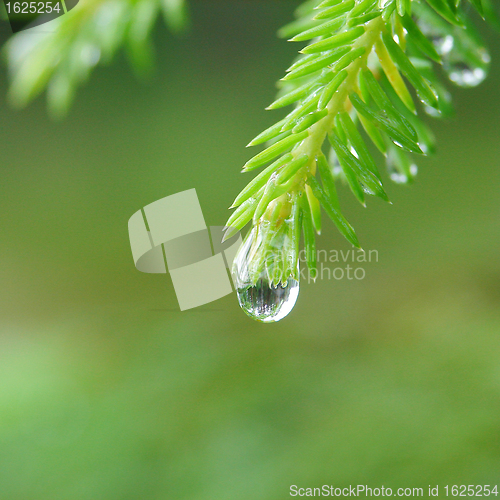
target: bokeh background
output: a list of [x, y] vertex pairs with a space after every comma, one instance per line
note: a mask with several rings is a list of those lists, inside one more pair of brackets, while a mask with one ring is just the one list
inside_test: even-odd
[[[208, 225], [223, 225], [230, 203], [247, 180], [238, 172], [250, 154], [244, 145], [278, 116], [263, 110], [273, 100], [275, 80], [281, 76], [298, 47], [275, 39], [276, 29], [290, 19], [297, 1], [192, 1], [192, 32], [187, 38], [173, 38], [160, 23], [156, 28], [157, 72], [149, 82], [137, 82], [122, 56], [109, 67], [98, 69], [79, 95], [66, 121], [49, 121], [42, 98], [20, 113], [1, 102], [0, 266], [0, 498], [7, 500], [276, 500], [288, 498], [290, 485], [305, 486], [364, 484], [394, 488], [454, 484], [498, 484], [500, 480], [500, 132], [500, 38], [485, 29], [493, 57], [491, 77], [477, 89], [453, 91], [458, 113], [452, 121], [431, 123], [439, 143], [436, 157], [419, 160], [420, 173], [413, 187], [386, 184], [394, 206], [372, 199], [364, 210], [344, 188], [340, 199], [365, 248], [378, 250], [379, 261], [365, 265], [365, 280], [323, 280], [302, 286], [298, 304], [290, 317], [272, 326], [251, 321], [239, 309], [234, 295], [181, 314], [169, 277], [136, 272], [128, 243], [127, 220], [137, 209], [164, 196], [196, 187]], [[318, 247], [349, 250], [333, 226], [327, 223]], [[5, 69], [0, 94], [6, 95]]]

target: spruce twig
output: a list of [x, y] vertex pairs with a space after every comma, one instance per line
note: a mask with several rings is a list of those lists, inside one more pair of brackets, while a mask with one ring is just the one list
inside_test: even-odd
[[[490, 61], [488, 53], [470, 18], [471, 5], [480, 17], [486, 18], [494, 25], [499, 23], [490, 0], [308, 0], [296, 9], [296, 20], [280, 30], [279, 35], [294, 42], [308, 42], [280, 82], [279, 96], [267, 109], [279, 109], [294, 104], [293, 110], [249, 144], [254, 145], [269, 141], [267, 148], [246, 163], [244, 171], [272, 164], [243, 190], [233, 204], [239, 216], [229, 218], [228, 235], [242, 229], [249, 221], [253, 224], [251, 253], [247, 255], [250, 287], [262, 278], [264, 269], [275, 270], [267, 277], [271, 287], [296, 276], [297, 254], [293, 252], [294, 263], [285, 248], [298, 248], [301, 230], [283, 231], [290, 224], [291, 214], [295, 214], [295, 225], [302, 224], [308, 265], [311, 277], [316, 275], [316, 264], [313, 253], [315, 235], [321, 232], [321, 211], [325, 212], [349, 242], [359, 248], [357, 236], [341, 212], [336, 193], [336, 181], [342, 180], [364, 206], [368, 195], [389, 201], [378, 169], [363, 136], [367, 137], [383, 155], [391, 180], [397, 183], [411, 183], [417, 171], [412, 155], [432, 152], [434, 147], [432, 134], [418, 116], [413, 94], [417, 97], [420, 110], [434, 116], [446, 116], [451, 112], [449, 94], [437, 75], [440, 65], [452, 83], [466, 87], [477, 85], [486, 77]], [[328, 145], [331, 151], [325, 155], [324, 150]]]

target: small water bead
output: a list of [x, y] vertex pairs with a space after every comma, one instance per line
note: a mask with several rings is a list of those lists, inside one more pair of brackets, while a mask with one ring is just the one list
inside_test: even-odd
[[416, 164], [412, 163], [408, 156], [401, 152], [391, 149], [388, 154], [386, 161], [387, 169], [391, 180], [398, 184], [407, 184], [413, 180], [418, 173], [418, 168]]
[[361, 186], [364, 193], [370, 195], [375, 195], [375, 192], [364, 184], [362, 183], [360, 183]]
[[484, 47], [478, 46], [474, 48], [474, 58], [465, 54], [461, 54], [459, 50], [453, 50], [449, 53], [443, 56], [443, 68], [450, 80], [458, 86], [468, 88], [477, 86], [484, 81], [488, 74], [491, 57], [488, 51]]
[[390, 174], [390, 176], [391, 180], [397, 184], [407, 184], [408, 182], [408, 177], [404, 174], [398, 172], [394, 172]]
[[[463, 87], [473, 87], [482, 83], [487, 76], [491, 58], [487, 50], [482, 43], [479, 37], [475, 36], [474, 31], [469, 28], [456, 30], [453, 35], [446, 32], [441, 24], [419, 19], [418, 23], [421, 30], [427, 38], [431, 40], [437, 52], [441, 57], [444, 70], [450, 80], [457, 85]], [[429, 114], [435, 114], [435, 111], [427, 110]]]
[[468, 88], [477, 86], [484, 81], [487, 76], [487, 71], [480, 67], [474, 67], [462, 62], [457, 62], [453, 63], [444, 63], [443, 67], [449, 78], [452, 82], [461, 87]]
[[451, 52], [454, 46], [454, 38], [450, 34], [445, 36], [439, 36], [431, 37], [431, 40], [438, 54], [442, 56], [445, 56]]
[[441, 56], [443, 56], [451, 52], [451, 51], [455, 45], [455, 38], [450, 34], [443, 30], [443, 26], [440, 24], [434, 24], [431, 20], [426, 20], [419, 16], [416, 21], [421, 31], [432, 43], [437, 53]]
[[432, 117], [437, 118], [441, 117], [441, 113], [440, 110], [427, 105], [424, 105], [424, 112], [428, 115]]
[[342, 168], [339, 163], [338, 165], [334, 165], [332, 169], [332, 174], [335, 180], [343, 177], [344, 173]]
[[416, 176], [418, 172], [418, 168], [416, 164], [411, 164], [409, 168], [411, 176], [410, 178], [404, 173], [394, 170], [390, 173], [390, 177], [392, 181], [398, 184], [408, 184], [408, 182]]
[[[470, 47], [465, 42], [469, 41], [464, 39], [454, 40], [453, 37], [444, 37], [443, 45], [441, 51], [437, 48], [442, 57], [443, 68], [449, 79], [458, 86], [466, 88], [474, 87], [480, 84], [484, 81], [488, 74], [491, 57], [486, 48], [476, 43], [471, 38], [470, 43]], [[447, 43], [446, 38], [452, 38], [453, 42]]]
[[237, 295], [240, 306], [249, 317], [264, 323], [276, 322], [281, 320], [289, 314], [293, 308], [297, 300], [299, 291], [299, 282], [293, 279], [289, 278], [285, 284], [279, 284], [274, 288], [267, 279], [261, 278], [254, 286], [249, 285], [237, 289]]
[[424, 105], [424, 110], [427, 115], [437, 118], [442, 117], [446, 117], [452, 115], [454, 110], [452, 100], [452, 96], [450, 92], [443, 86], [438, 83], [434, 85], [434, 89], [435, 88], [439, 96], [439, 109], [437, 109], [427, 105]]
[[255, 284], [251, 283], [249, 272], [249, 260], [254, 240], [255, 228], [246, 239], [239, 251], [233, 264], [232, 274], [240, 307], [251, 318], [264, 323], [277, 322], [287, 316], [293, 308], [297, 300], [299, 292], [299, 282], [290, 276], [285, 283], [278, 283], [278, 285], [272, 285], [264, 269]]

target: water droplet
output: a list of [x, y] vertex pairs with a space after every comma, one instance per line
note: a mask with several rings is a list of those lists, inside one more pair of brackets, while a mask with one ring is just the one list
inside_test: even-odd
[[436, 50], [439, 55], [444, 56], [451, 52], [454, 46], [454, 38], [450, 34], [445, 36], [439, 36], [431, 37], [432, 42], [434, 45]]
[[251, 281], [249, 273], [249, 262], [254, 242], [255, 229], [248, 235], [237, 255], [233, 264], [232, 274], [240, 306], [247, 315], [258, 321], [267, 323], [280, 321], [290, 313], [296, 303], [299, 292], [299, 281], [290, 276], [285, 282], [273, 285], [264, 269], [254, 285]]
[[256, 320], [266, 323], [279, 321], [285, 317], [290, 313], [294, 306], [298, 297], [299, 289], [299, 282], [293, 279], [289, 278], [285, 287], [282, 283], [275, 287], [265, 279], [259, 279], [253, 287], [249, 285], [244, 288], [238, 288], [237, 292], [239, 304], [247, 315]]
[[[474, 30], [470, 27], [464, 29], [454, 27], [453, 34], [448, 33], [439, 22], [433, 21], [434, 14], [427, 14], [417, 22], [422, 32], [433, 44], [437, 52], [441, 57], [444, 71], [452, 82], [461, 87], [473, 87], [479, 85], [487, 76], [491, 58], [487, 50], [482, 43], [480, 37], [476, 36]], [[436, 112], [429, 109], [428, 113], [435, 116]]]
[[439, 109], [424, 105], [424, 110], [427, 115], [434, 117], [445, 117], [450, 116], [453, 112], [452, 96], [450, 92], [443, 86], [438, 83], [433, 87], [437, 90], [439, 97]]
[[428, 115], [435, 118], [438, 118], [442, 116], [442, 112], [440, 110], [427, 105], [424, 105], [424, 112]]
[[471, 47], [470, 51], [473, 55], [459, 48], [455, 48], [443, 56], [443, 68], [449, 79], [458, 86], [466, 88], [474, 87], [480, 84], [484, 81], [488, 74], [491, 57], [487, 50], [483, 47], [476, 45], [475, 47]]
[[339, 165], [335, 165], [332, 170], [332, 174], [335, 180], [336, 179], [342, 178], [343, 174], [343, 170], [341, 166]]
[[441, 24], [436, 24], [430, 19], [425, 19], [425, 16], [420, 16], [417, 20], [417, 24], [422, 32], [431, 42], [440, 56], [443, 56], [451, 52], [455, 45], [455, 41], [454, 36], [444, 31]]
[[409, 157], [405, 153], [400, 151], [395, 148], [390, 148], [386, 161], [387, 169], [391, 180], [398, 184], [409, 184], [418, 173], [418, 168], [416, 164], [412, 163]]
[[445, 63], [443, 66], [445, 71], [452, 82], [461, 87], [474, 87], [483, 82], [487, 75], [487, 72], [483, 69], [479, 67], [473, 67], [461, 62], [455, 63]]
[[370, 195], [375, 195], [375, 192], [364, 184], [362, 183], [360, 183], [360, 184], [362, 188], [364, 193]]
[[390, 174], [390, 177], [392, 181], [398, 184], [406, 184], [408, 183], [408, 179], [407, 176], [398, 172], [394, 172]]

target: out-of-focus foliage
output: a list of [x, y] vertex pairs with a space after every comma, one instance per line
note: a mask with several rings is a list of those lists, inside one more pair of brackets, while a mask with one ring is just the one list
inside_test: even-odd
[[[166, 275], [147, 275], [135, 271], [127, 236], [127, 218], [146, 203], [195, 186], [208, 224], [223, 225], [232, 193], [241, 188], [242, 177], [234, 166], [248, 159], [244, 144], [274, 118], [261, 109], [273, 99], [273, 84], [296, 48], [274, 39], [274, 31], [292, 12], [291, 0], [199, 0], [192, 21], [201, 20], [190, 37], [181, 41], [158, 29], [156, 84], [146, 87], [129, 76], [127, 64], [120, 58], [104, 71], [97, 71], [62, 124], [49, 121], [40, 100], [19, 114], [0, 101], [2, 149], [0, 203], [0, 500], [286, 500], [290, 485], [306, 486], [363, 484], [396, 488], [452, 484], [497, 484], [500, 468], [500, 219], [497, 215], [500, 174], [498, 118], [500, 111], [500, 47], [491, 36], [492, 73], [479, 89], [452, 89], [457, 115], [452, 122], [434, 121], [440, 155], [422, 159], [420, 174], [411, 189], [386, 183], [393, 205], [372, 202], [370, 217], [344, 186], [339, 185], [339, 198], [365, 242], [365, 248], [379, 251], [379, 261], [366, 265], [366, 280], [321, 280], [301, 284], [301, 298], [292, 317], [272, 326], [251, 321], [239, 310], [235, 294], [193, 311], [179, 312], [173, 287]], [[349, 251], [350, 246], [326, 223], [318, 248]], [[0, 80], [0, 95], [5, 94], [7, 82]], [[333, 269], [342, 263], [324, 263]]]
[[172, 32], [178, 33], [187, 28], [188, 18], [185, 0], [84, 0], [66, 14], [37, 28], [18, 33], [11, 38], [4, 49], [8, 64], [11, 83], [9, 95], [11, 103], [18, 107], [24, 107], [47, 87], [48, 108], [54, 118], [65, 115], [74, 97], [77, 87], [85, 82], [96, 65], [109, 63], [119, 49], [123, 47], [134, 70], [140, 76], [147, 75], [152, 67], [154, 54], [151, 39], [151, 32], [160, 13]]

